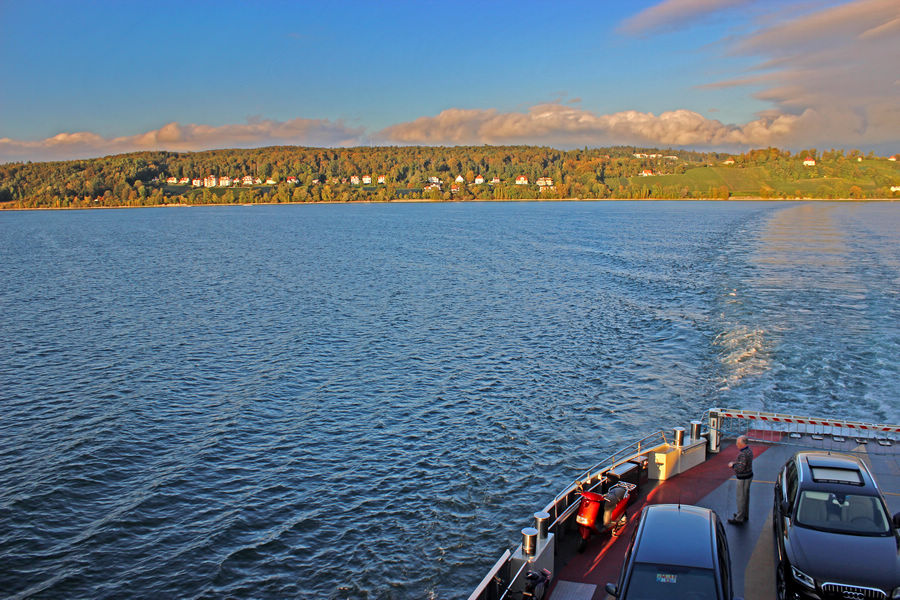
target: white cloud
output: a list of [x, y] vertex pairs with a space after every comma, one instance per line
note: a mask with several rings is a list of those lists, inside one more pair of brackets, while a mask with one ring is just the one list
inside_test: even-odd
[[747, 78], [746, 83], [762, 84], [763, 88], [756, 96], [771, 103], [781, 111], [792, 113], [804, 112], [815, 117], [803, 119], [794, 132], [795, 143], [802, 145], [874, 145], [900, 142], [900, 114], [894, 82], [900, 74], [900, 4], [895, 0], [858, 0], [795, 17], [753, 32], [735, 44], [734, 52], [759, 58], [758, 74]]
[[748, 0], [666, 0], [644, 10], [623, 22], [620, 29], [628, 34], [640, 34], [665, 29], [673, 29], [689, 21], [695, 21], [727, 8], [731, 8], [750, 1]]
[[246, 123], [216, 126], [192, 124], [169, 123], [158, 129], [131, 136], [107, 138], [91, 132], [64, 132], [43, 140], [31, 141], [0, 138], [0, 161], [41, 160], [64, 160], [143, 150], [156, 150], [191, 151], [214, 148], [253, 147], [278, 144], [320, 146], [346, 146], [364, 143], [363, 129], [349, 127], [338, 121], [299, 118], [286, 121], [266, 120], [251, 120]]
[[536, 105], [527, 112], [501, 112], [491, 109], [476, 110], [448, 109], [435, 116], [422, 118], [388, 127], [375, 135], [375, 139], [388, 143], [415, 144], [502, 144], [513, 143], [546, 144], [564, 147], [587, 145], [636, 144], [671, 146], [711, 147], [755, 146], [781, 143], [788, 139], [796, 123], [804, 117], [789, 115], [764, 116], [741, 126], [727, 125], [689, 110], [682, 109], [664, 112], [657, 116], [651, 113], [628, 111], [603, 115], [558, 103]]

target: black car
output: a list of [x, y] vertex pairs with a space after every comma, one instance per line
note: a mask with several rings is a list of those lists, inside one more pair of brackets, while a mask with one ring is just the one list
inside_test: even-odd
[[690, 505], [659, 504], [645, 507], [627, 551], [625, 560], [617, 585], [611, 583], [606, 586], [607, 593], [621, 600], [655, 598], [689, 598], [699, 600], [732, 600], [731, 564], [724, 528], [716, 513], [708, 509]]
[[779, 599], [795, 598], [824, 600], [833, 598], [900, 599], [900, 540], [895, 521], [890, 518], [885, 500], [865, 463], [854, 455], [819, 452], [799, 452], [783, 466], [775, 482], [774, 524], [777, 553], [776, 585]]

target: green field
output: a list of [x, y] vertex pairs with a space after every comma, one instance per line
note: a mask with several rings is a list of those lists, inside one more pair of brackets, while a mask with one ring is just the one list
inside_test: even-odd
[[730, 196], [802, 196], [826, 198], [853, 196], [855, 186], [863, 193], [873, 193], [886, 190], [892, 185], [900, 185], [900, 166], [896, 162], [880, 160], [864, 160], [847, 169], [847, 173], [840, 176], [822, 175], [820, 170], [814, 168], [800, 173], [801, 177], [780, 176], [763, 166], [742, 167], [738, 166], [706, 166], [690, 168], [682, 174], [669, 174], [641, 177], [619, 178], [621, 185], [644, 186], [652, 189], [658, 186], [664, 188], [670, 187], [701, 191], [718, 189], [726, 185]]

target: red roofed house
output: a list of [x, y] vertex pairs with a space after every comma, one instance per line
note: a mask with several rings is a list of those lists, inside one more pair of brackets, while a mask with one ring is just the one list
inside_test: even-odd
[[493, 185], [501, 183], [501, 180], [496, 176], [495, 176], [491, 179], [490, 184]]
[[644, 171], [643, 169], [640, 175], [645, 177], [648, 176], [652, 176], [653, 174], [652, 170], [649, 170], [645, 169]]
[[166, 183], [169, 184], [176, 184], [178, 181], [179, 180], [175, 177], [173, 176], [166, 178]]
[[362, 177], [362, 183], [365, 184], [371, 184], [372, 180], [370, 175], [365, 175], [363, 176]]
[[816, 165], [816, 161], [812, 158], [808, 158], [804, 159], [803, 164], [805, 166], [814, 166]]
[[474, 180], [474, 182], [476, 185], [480, 185], [484, 183], [484, 177], [480, 175], [477, 175]]
[[515, 183], [517, 185], [527, 185], [529, 182], [527, 177], [523, 175], [521, 175], [516, 178]]
[[386, 176], [384, 175], [379, 175], [377, 178], [377, 183], [380, 184], [385, 184], [386, 182]]

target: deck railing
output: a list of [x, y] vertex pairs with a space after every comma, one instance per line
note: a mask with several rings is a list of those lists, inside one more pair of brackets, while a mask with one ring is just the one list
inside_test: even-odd
[[[551, 516], [547, 531], [560, 537], [566, 524], [578, 508], [580, 504], [579, 488], [588, 490], [601, 486], [604, 475], [625, 463], [645, 457], [660, 447], [668, 444], [666, 432], [658, 431], [624, 446], [583, 472], [551, 501], [542, 510]], [[470, 596], [468, 600], [504, 600], [508, 598], [512, 589], [524, 572], [525, 564], [515, 573], [510, 573], [511, 553], [508, 549], [495, 564]]]
[[879, 447], [889, 447], [900, 442], [900, 426], [895, 425], [871, 423], [841, 419], [819, 418], [771, 412], [717, 408], [707, 411], [706, 418], [709, 429], [709, 446], [711, 452], [717, 452], [722, 438], [728, 437], [733, 438], [739, 435], [748, 435], [752, 440], [780, 444], [790, 444], [794, 441], [807, 437], [824, 445], [829, 443], [842, 444], [849, 440], [862, 445], [875, 442], [872, 446], [867, 449], [867, 453], [877, 453]]

